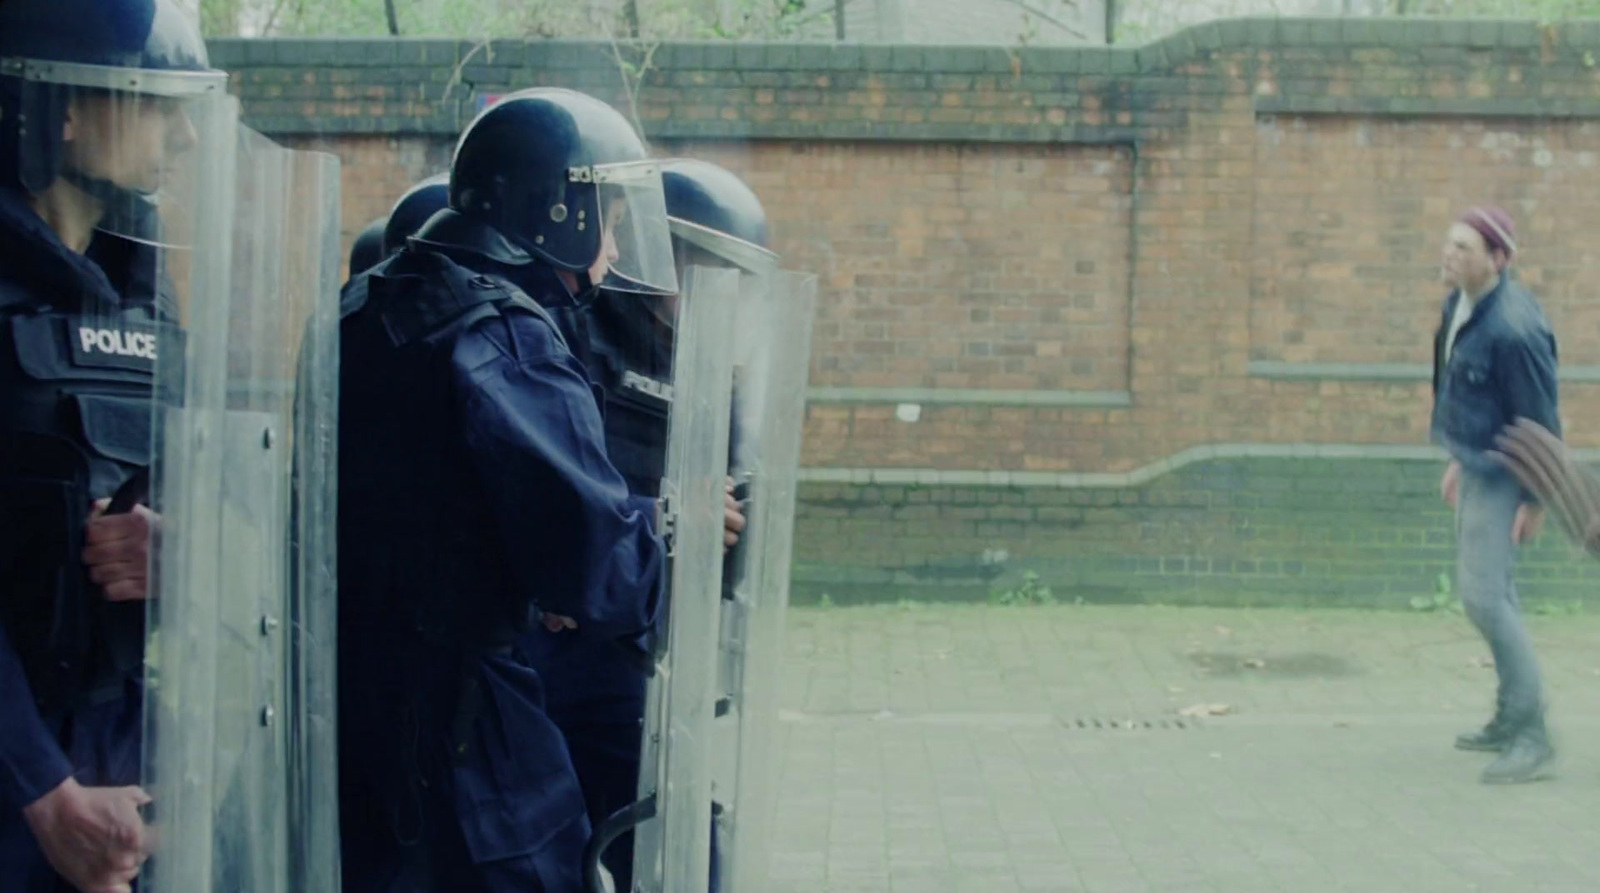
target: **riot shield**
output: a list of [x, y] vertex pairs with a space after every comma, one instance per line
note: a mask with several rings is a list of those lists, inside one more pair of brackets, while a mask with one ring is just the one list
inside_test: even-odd
[[714, 791], [717, 871], [723, 893], [748, 893], [766, 888], [777, 760], [775, 727], [784, 643], [795, 497], [816, 291], [815, 277], [781, 270], [769, 277], [748, 276], [740, 310], [734, 414], [739, 435], [733, 455], [733, 475], [745, 492], [746, 530], [726, 569], [721, 635]]
[[665, 638], [657, 648], [647, 698], [639, 790], [642, 822], [635, 829], [633, 890], [654, 892], [707, 889], [710, 870], [712, 730], [718, 671], [716, 642], [720, 623], [719, 585], [723, 553], [722, 536], [732, 377], [732, 326], [738, 299], [739, 276], [735, 270], [688, 267], [677, 303], [666, 474], [662, 482], [662, 530], [669, 542], [670, 588]]
[[[145, 777], [160, 846], [147, 865], [140, 889], [162, 893], [250, 890], [265, 893], [336, 889], [337, 859], [333, 741], [332, 527], [338, 252], [337, 162], [330, 157], [291, 152], [244, 128], [237, 128], [231, 183], [214, 194], [232, 213], [196, 230], [199, 237], [227, 244], [196, 246], [192, 289], [183, 320], [188, 346], [181, 356], [163, 357], [158, 372], [158, 432], [151, 497], [162, 524], [148, 618]], [[207, 261], [201, 247], [227, 258], [226, 264]]]
[[289, 214], [289, 245], [284, 257], [286, 296], [304, 322], [299, 343], [294, 397], [291, 524], [291, 583], [288, 609], [287, 718], [288, 752], [288, 891], [338, 893], [340, 880], [336, 715], [337, 671], [336, 530], [341, 189], [338, 157], [326, 153], [294, 152]]

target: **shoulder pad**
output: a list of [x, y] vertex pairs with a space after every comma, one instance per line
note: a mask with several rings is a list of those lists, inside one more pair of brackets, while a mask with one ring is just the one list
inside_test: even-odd
[[571, 352], [571, 347], [564, 335], [563, 330], [549, 310], [520, 290], [513, 286], [507, 300], [498, 306], [501, 311], [514, 310], [525, 312], [540, 319], [551, 329], [551, 333], [564, 350]]
[[474, 272], [435, 252], [408, 247], [382, 269], [365, 276], [368, 296], [393, 342], [398, 345], [436, 338], [512, 306], [549, 320], [542, 308], [508, 282], [497, 277]]
[[509, 266], [525, 266], [534, 262], [534, 257], [489, 224], [447, 209], [435, 215], [408, 241], [423, 249], [454, 255], [462, 255], [480, 258]]

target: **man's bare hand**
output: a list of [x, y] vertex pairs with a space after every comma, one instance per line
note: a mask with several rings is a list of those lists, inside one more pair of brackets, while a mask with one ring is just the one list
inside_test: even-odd
[[[1524, 488], [1534, 494], [1544, 506], [1554, 511], [1558, 521], [1570, 537], [1593, 554], [1600, 555], [1600, 480], [1577, 463], [1568, 449], [1553, 433], [1536, 423], [1526, 419], [1519, 419], [1495, 438], [1498, 451], [1489, 453], [1491, 458], [1506, 467]], [[1524, 512], [1519, 508], [1518, 521], [1523, 522]]]
[[101, 587], [109, 601], [130, 601], [149, 598], [148, 582], [150, 546], [158, 517], [145, 506], [135, 506], [130, 512], [112, 515], [105, 514], [109, 499], [95, 503], [93, 513], [86, 527], [86, 545], [81, 558], [88, 568], [90, 579]]
[[1537, 537], [1542, 528], [1545, 515], [1544, 509], [1540, 505], [1529, 503], [1520, 504], [1514, 517], [1512, 532], [1512, 542], [1519, 546], [1531, 541]]
[[739, 542], [740, 536], [747, 526], [747, 521], [743, 511], [743, 504], [734, 496], [735, 484], [731, 477], [727, 479], [725, 495], [725, 521], [724, 538], [725, 552], [732, 549]]
[[1442, 478], [1440, 488], [1441, 495], [1446, 504], [1453, 509], [1457, 507], [1459, 495], [1459, 488], [1462, 469], [1459, 462], [1452, 460], [1447, 467]]
[[83, 787], [71, 778], [24, 809], [24, 817], [52, 867], [74, 888], [85, 893], [131, 893], [131, 887], [149, 853], [150, 836], [138, 810], [151, 799], [138, 787]]

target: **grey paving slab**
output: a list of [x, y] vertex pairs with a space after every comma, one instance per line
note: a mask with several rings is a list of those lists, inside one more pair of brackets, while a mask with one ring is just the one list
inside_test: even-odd
[[[1486, 651], [1462, 617], [1444, 614], [1086, 607], [900, 606], [796, 610], [791, 621], [781, 729], [780, 824], [772, 862], [772, 891], [926, 893], [1041, 893], [1417, 891], [1505, 893], [1600, 890], [1600, 617], [1531, 617], [1541, 654], [1561, 760], [1550, 782], [1506, 788], [1484, 787], [1475, 778], [1489, 758], [1452, 750], [1452, 736], [1485, 720], [1495, 682]], [[1227, 714], [1193, 719], [1179, 713], [1200, 704], [1225, 705]]]

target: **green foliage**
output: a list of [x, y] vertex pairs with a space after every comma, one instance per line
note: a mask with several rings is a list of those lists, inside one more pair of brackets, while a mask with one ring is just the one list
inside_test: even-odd
[[1436, 579], [1436, 591], [1431, 595], [1421, 595], [1413, 597], [1410, 601], [1411, 609], [1422, 612], [1449, 612], [1459, 614], [1464, 610], [1460, 600], [1453, 597], [1451, 577], [1446, 573], [1440, 573]]
[[1552, 23], [1570, 19], [1600, 16], [1600, 0], [1404, 0], [1391, 0], [1392, 8], [1397, 14], [1460, 17], [1533, 19], [1537, 21]]
[[[1119, 16], [1113, 35], [1117, 44], [1136, 45], [1160, 39], [1191, 24], [1214, 19], [1304, 15], [1312, 5], [1302, 0], [1117, 0]], [[1600, 17], [1600, 0], [1384, 0], [1380, 3], [1372, 0], [1354, 0], [1346, 6], [1351, 17], [1409, 17], [1473, 18], [1533, 20], [1543, 24], [1555, 24], [1576, 19]]]
[[1548, 600], [1531, 603], [1528, 609], [1529, 613], [1544, 616], [1574, 616], [1584, 613], [1585, 609], [1584, 601], [1578, 600]]
[[[401, 37], [517, 38], [678, 39], [759, 39], [784, 37], [812, 23], [827, 25], [831, 20], [833, 0], [634, 0], [630, 3], [619, 0], [391, 0]], [[201, 0], [201, 22], [206, 35], [376, 37], [389, 35], [386, 0]], [[638, 35], [632, 32], [637, 17]]]
[[990, 592], [989, 599], [991, 604], [1006, 606], [1054, 605], [1057, 601], [1050, 587], [1042, 582], [1036, 572], [1030, 570], [1024, 572], [1018, 585], [1008, 589], [995, 589]]

